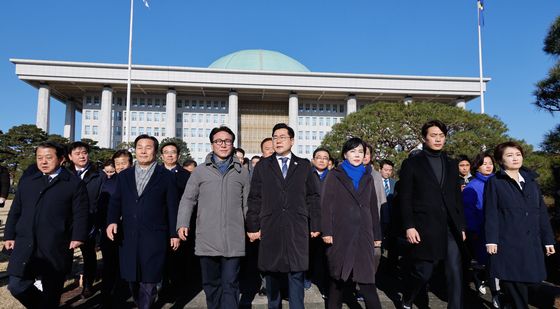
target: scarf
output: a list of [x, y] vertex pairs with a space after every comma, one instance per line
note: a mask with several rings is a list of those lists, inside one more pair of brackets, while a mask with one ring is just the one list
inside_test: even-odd
[[329, 171], [328, 169], [325, 169], [321, 174], [316, 168], [315, 171], [319, 177], [320, 181], [323, 182], [327, 175]]
[[234, 156], [230, 155], [229, 158], [220, 161], [218, 157], [214, 154], [212, 156], [212, 160], [215, 165], [222, 175], [225, 175], [231, 163], [232, 163], [233, 157]]
[[346, 173], [351, 179], [355, 190], [358, 190], [360, 180], [366, 172], [366, 170], [365, 166], [361, 164], [358, 166], [354, 166], [350, 164], [348, 160], [344, 160], [341, 166]]

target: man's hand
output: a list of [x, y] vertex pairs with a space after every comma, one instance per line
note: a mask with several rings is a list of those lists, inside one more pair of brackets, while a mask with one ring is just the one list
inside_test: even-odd
[[4, 243], [4, 247], [6, 250], [10, 250], [14, 249], [15, 245], [15, 240], [6, 240]]
[[310, 234], [311, 238], [315, 238], [319, 236], [320, 234], [320, 232], [311, 232]]
[[178, 238], [171, 238], [170, 241], [170, 245], [173, 251], [176, 251], [179, 247], [180, 243], [180, 239]]
[[6, 199], [7, 198], [0, 197], [0, 204], [1, 204], [5, 203]]
[[117, 225], [116, 223], [112, 223], [107, 226], [106, 231], [107, 237], [112, 241], [114, 241], [114, 236], [117, 232]]
[[333, 237], [331, 236], [323, 236], [322, 238], [324, 243], [327, 244], [333, 244]]
[[466, 239], [466, 235], [465, 231], [462, 231], [462, 240], [465, 241]]
[[551, 256], [549, 255], [555, 254], [555, 247], [552, 245], [547, 245], [546, 247], [545, 245], [546, 252], [546, 256]]
[[382, 241], [374, 241], [374, 247], [376, 248], [380, 248], [382, 244]]
[[188, 234], [189, 230], [187, 227], [180, 227], [178, 230], [178, 234], [180, 239], [184, 241], [188, 240], [187, 239]]
[[259, 229], [259, 231], [252, 233], [248, 232], [247, 234], [250, 240], [250, 242], [253, 242], [260, 239], [261, 237], [261, 232]]
[[498, 246], [495, 244], [486, 244], [486, 248], [488, 253], [491, 254], [497, 254]]
[[71, 241], [69, 247], [69, 249], [74, 250], [72, 249], [76, 249], [84, 243], [81, 241]]
[[413, 244], [417, 244], [421, 242], [420, 236], [416, 229], [414, 228], [410, 228], [406, 230], [406, 237], [409, 243]]

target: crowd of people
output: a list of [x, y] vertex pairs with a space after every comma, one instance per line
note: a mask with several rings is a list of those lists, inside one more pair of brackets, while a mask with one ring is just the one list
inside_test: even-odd
[[[340, 308], [347, 297], [362, 299], [367, 309], [381, 308], [376, 283], [376, 275], [384, 250], [390, 266], [403, 277], [401, 308], [410, 308], [427, 289], [428, 282], [439, 265], [445, 269], [448, 308], [464, 308], [464, 277], [471, 277], [479, 294], [486, 294], [486, 286], [491, 290], [494, 307], [528, 308], [528, 288], [546, 279], [544, 257], [555, 253], [555, 243], [546, 208], [534, 173], [523, 166], [523, 148], [515, 142], [502, 143], [491, 152], [480, 153], [472, 162], [466, 155], [451, 159], [444, 151], [447, 134], [446, 124], [433, 119], [422, 126], [423, 144], [402, 163], [397, 182], [393, 177], [395, 166], [388, 158], [373, 163], [374, 148], [359, 138], [350, 138], [343, 144], [339, 161], [325, 148], [315, 149], [312, 161], [296, 156], [292, 151], [295, 139], [294, 129], [283, 123], [276, 124], [261, 144], [262, 155], [246, 158], [242, 148], [234, 148], [236, 135], [226, 126], [216, 127], [208, 135], [212, 150], [201, 164], [188, 159], [180, 166], [180, 146], [172, 142], [161, 145], [154, 136], [140, 135], [134, 140], [134, 155], [127, 150], [117, 150], [110, 160], [98, 166], [90, 160], [90, 147], [84, 142], [74, 142], [65, 147], [52, 142], [40, 143], [35, 152], [36, 161], [22, 175], [5, 225], [4, 247], [10, 253], [8, 290], [26, 308], [55, 308], [59, 306], [66, 276], [71, 269], [74, 250], [80, 248], [83, 260], [83, 298], [93, 297], [95, 280], [100, 280], [101, 308], [112, 308], [117, 302], [119, 285], [124, 281], [138, 308], [149, 309], [164, 292], [174, 297], [180, 295], [188, 278], [201, 282], [208, 308], [250, 308], [254, 294], [266, 295], [269, 309], [282, 308], [282, 299], [287, 299], [291, 309], [304, 308], [305, 291], [315, 282], [328, 308]], [[102, 255], [102, 271], [97, 270], [97, 248]], [[1, 193], [0, 205], [8, 196]]]

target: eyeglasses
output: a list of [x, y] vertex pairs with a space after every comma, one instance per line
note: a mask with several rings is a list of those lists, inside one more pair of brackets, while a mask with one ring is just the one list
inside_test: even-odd
[[170, 151], [163, 151], [163, 154], [177, 154], [177, 151], [172, 150]]
[[223, 140], [221, 139], [217, 139], [211, 142], [213, 143], [220, 146], [224, 144], [225, 142], [225, 145], [230, 146], [232, 145], [233, 141], [230, 139]]
[[288, 136], [282, 135], [284, 136], [274, 136], [273, 135], [272, 140], [276, 140], [275, 141], [277, 140], [284, 141], [291, 139], [291, 138], [292, 137]]

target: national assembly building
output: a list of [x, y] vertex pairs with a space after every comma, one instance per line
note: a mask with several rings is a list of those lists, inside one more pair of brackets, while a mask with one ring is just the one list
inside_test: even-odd
[[[50, 97], [56, 98], [67, 106], [63, 135], [71, 140], [75, 138], [75, 112], [81, 112], [81, 137], [97, 141], [100, 147], [113, 148], [130, 136], [130, 140], [141, 134], [150, 134], [161, 140], [167, 137], [180, 137], [188, 144], [192, 158], [201, 163], [210, 150], [209, 131], [216, 126], [227, 125], [236, 135], [236, 146], [244, 149], [248, 155], [260, 154], [260, 142], [271, 135], [272, 125], [281, 122], [289, 124], [296, 131], [294, 154], [311, 159], [313, 150], [319, 146], [324, 136], [347, 115], [375, 102], [392, 102], [399, 104], [434, 102], [465, 108], [466, 104], [480, 95], [479, 78], [440, 76], [418, 76], [311, 72], [302, 64], [290, 57], [278, 52], [263, 50], [243, 50], [219, 58], [207, 68], [166, 66], [132, 65], [132, 94], [130, 108], [131, 131], [126, 133], [126, 102], [128, 69], [127, 65], [117, 64], [12, 59], [18, 78], [38, 89], [36, 126], [48, 132]], [[484, 79], [484, 89], [489, 79]]]

